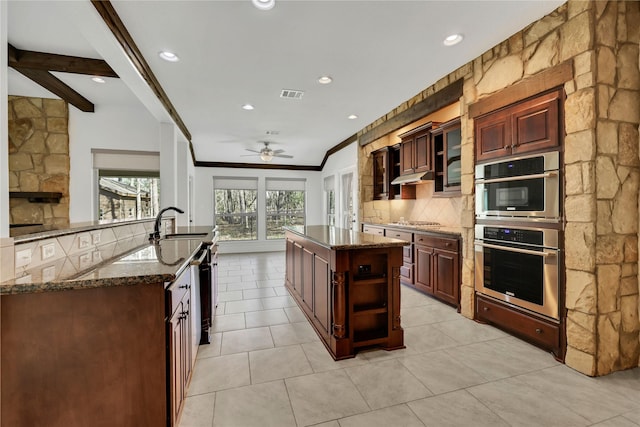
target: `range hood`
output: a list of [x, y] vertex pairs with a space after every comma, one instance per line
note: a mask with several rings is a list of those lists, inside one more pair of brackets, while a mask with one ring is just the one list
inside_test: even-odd
[[433, 171], [425, 171], [427, 172], [422, 172], [410, 174], [403, 175], [399, 176], [392, 181], [390, 185], [405, 184], [416, 184], [420, 183], [424, 181], [432, 180], [434, 179], [434, 175]]

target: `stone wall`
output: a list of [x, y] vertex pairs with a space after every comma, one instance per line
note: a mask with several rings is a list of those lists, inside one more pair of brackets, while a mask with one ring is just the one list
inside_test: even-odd
[[62, 197], [59, 203], [30, 203], [27, 199], [17, 198], [10, 198], [10, 224], [22, 224], [69, 225], [69, 167], [68, 106], [64, 100], [9, 96], [8, 104], [9, 126], [9, 184], [11, 192], [61, 192]]
[[[464, 228], [461, 303], [461, 314], [471, 318], [474, 312], [473, 286], [474, 268], [473, 246], [474, 230], [474, 156], [473, 121], [469, 116], [469, 105], [569, 61], [572, 65], [573, 75], [564, 85], [566, 96], [564, 107], [565, 234], [566, 290], [564, 297], [567, 319], [567, 343], [566, 364], [588, 375], [604, 375], [613, 371], [635, 367], [640, 364], [640, 340], [638, 266], [638, 194], [640, 178], [638, 125], [640, 121], [640, 74], [638, 70], [640, 31], [640, 2], [571, 0], [556, 10], [440, 80], [430, 87], [361, 131], [365, 132], [460, 78], [464, 79], [461, 120], [462, 126], [462, 191], [460, 219]], [[371, 171], [363, 160], [371, 149], [367, 146], [360, 157], [361, 183], [369, 183]], [[363, 188], [363, 201], [371, 201], [371, 194]]]

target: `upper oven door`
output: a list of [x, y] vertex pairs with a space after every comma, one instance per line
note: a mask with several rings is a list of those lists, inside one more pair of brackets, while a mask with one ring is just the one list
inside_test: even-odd
[[507, 161], [495, 162], [476, 166], [476, 217], [483, 218], [510, 217], [540, 219], [552, 221], [558, 221], [560, 217], [559, 201], [560, 195], [560, 184], [558, 166], [558, 152], [550, 152], [537, 155], [511, 159]]

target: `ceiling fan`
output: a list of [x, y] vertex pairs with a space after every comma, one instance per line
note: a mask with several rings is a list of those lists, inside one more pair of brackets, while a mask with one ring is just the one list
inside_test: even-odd
[[246, 155], [242, 156], [252, 156], [259, 155], [262, 160], [267, 162], [272, 160], [273, 157], [288, 158], [294, 158], [290, 155], [281, 154], [285, 151], [281, 149], [275, 150], [271, 149], [269, 146], [270, 143], [267, 141], [261, 141], [265, 145], [260, 151], [246, 148], [246, 150], [258, 154]]

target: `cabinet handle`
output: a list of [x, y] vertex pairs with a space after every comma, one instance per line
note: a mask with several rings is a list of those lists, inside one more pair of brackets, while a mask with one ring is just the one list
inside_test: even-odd
[[543, 329], [537, 328], [536, 327], [535, 332], [538, 334], [542, 334], [543, 331], [541, 330]]
[[180, 285], [179, 288], [182, 289], [189, 289], [190, 287], [190, 285]]
[[485, 307], [487, 306], [483, 307], [483, 309], [485, 312], [489, 311], [489, 307]]

